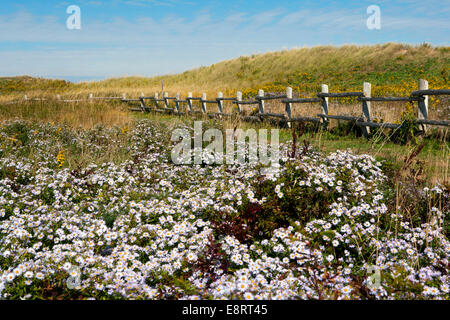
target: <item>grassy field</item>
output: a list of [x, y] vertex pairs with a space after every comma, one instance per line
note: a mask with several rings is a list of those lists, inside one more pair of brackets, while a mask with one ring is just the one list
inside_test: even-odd
[[[208, 164], [209, 154], [203, 154], [200, 165], [174, 164], [170, 156], [173, 145], [171, 134], [175, 128], [192, 131], [192, 121], [185, 118], [149, 114], [139, 115], [128, 125], [100, 125], [83, 128], [43, 121], [6, 120], [1, 122], [0, 131], [0, 299], [248, 299], [401, 299], [449, 299], [447, 266], [450, 247], [448, 187], [425, 184], [421, 172], [424, 164], [413, 153], [398, 165], [351, 151], [325, 152], [350, 146], [363, 152], [386, 148], [383, 152], [407, 156], [411, 148], [364, 141], [358, 138], [341, 138], [337, 133], [303, 133], [300, 127], [296, 132], [296, 148], [290, 141], [291, 131], [281, 130], [281, 147], [280, 172], [266, 171], [263, 164], [228, 165]], [[247, 128], [248, 123], [212, 121], [203, 122], [203, 128]], [[426, 151], [429, 157], [440, 154], [441, 150], [428, 144]], [[379, 283], [371, 276], [374, 268], [378, 271]]]
[[[39, 79], [28, 77], [0, 78], [0, 120], [21, 119], [54, 123], [88, 129], [100, 124], [108, 126], [132, 127], [135, 119], [143, 116], [129, 112], [127, 105], [117, 102], [62, 103], [56, 100], [56, 93], [63, 98], [86, 98], [91, 92], [96, 96], [119, 96], [124, 93], [135, 98], [143, 92], [148, 96], [161, 89], [161, 81], [164, 81], [164, 88], [172, 95], [180, 91], [184, 97], [187, 91], [193, 91], [195, 96], [206, 91], [211, 98], [220, 90], [227, 96], [234, 96], [234, 90], [243, 90], [246, 97], [255, 95], [259, 88], [264, 88], [266, 92], [283, 92], [287, 85], [294, 87], [294, 96], [314, 96], [320, 89], [320, 84], [328, 83], [332, 92], [361, 90], [362, 82], [369, 81], [373, 86], [373, 96], [380, 95], [403, 96], [417, 89], [417, 80], [422, 77], [428, 80], [432, 89], [449, 88], [448, 76], [450, 61], [450, 51], [449, 47], [415, 46], [389, 43], [383, 45], [303, 48], [237, 58], [177, 74], [151, 78], [137, 77], [121, 78], [75, 84], [59, 80]], [[340, 129], [342, 125], [332, 119], [330, 124], [331, 132], [311, 130], [303, 136], [320, 151], [329, 153], [339, 149], [351, 149], [359, 153], [368, 153], [380, 159], [386, 159], [397, 167], [401, 167], [405, 157], [423, 140], [426, 145], [417, 158], [425, 163], [424, 172], [427, 182], [449, 184], [448, 165], [449, 143], [448, 128], [434, 128], [427, 138], [405, 144], [393, 143], [390, 130], [375, 135], [370, 140], [347, 133], [355, 128]], [[415, 104], [395, 103], [372, 103], [372, 116], [375, 121], [400, 123], [406, 116], [414, 117], [418, 112]], [[361, 105], [350, 99], [330, 99], [330, 114], [361, 115]], [[448, 97], [430, 97], [429, 118], [449, 120], [450, 112]], [[321, 111], [319, 104], [302, 104], [293, 106], [293, 116], [314, 116]], [[25, 93], [30, 98], [46, 98], [52, 101], [18, 103], [10, 105], [5, 103], [13, 99], [22, 99]], [[284, 113], [284, 105], [275, 101], [266, 101], [266, 111]], [[162, 121], [181, 121], [169, 116], [149, 114], [145, 116]], [[247, 123], [227, 121], [226, 127], [250, 127]], [[292, 133], [288, 130], [282, 129], [282, 139], [292, 139]], [[231, 112], [233, 105], [225, 101], [224, 112]], [[208, 105], [210, 111], [215, 111], [216, 106]], [[243, 106], [246, 112], [251, 112], [250, 107]]]
[[[328, 153], [340, 150], [350, 149], [358, 153], [364, 153], [372, 155], [378, 159], [385, 159], [395, 167], [400, 168], [406, 156], [421, 143], [425, 143], [425, 146], [417, 158], [424, 162], [424, 178], [430, 183], [438, 182], [445, 185], [449, 185], [449, 157], [450, 145], [448, 132], [446, 128], [431, 129], [426, 138], [420, 136], [405, 143], [397, 143], [392, 141], [393, 130], [385, 130], [374, 134], [369, 140], [361, 136], [356, 127], [350, 123], [331, 120], [329, 131], [324, 131], [319, 128], [309, 128], [300, 139], [305, 139], [319, 151]], [[34, 122], [46, 122], [68, 127], [89, 129], [99, 125], [110, 127], [132, 128], [136, 119], [146, 118], [165, 123], [179, 123], [192, 124], [192, 118], [167, 115], [156, 113], [143, 114], [129, 111], [129, 105], [119, 102], [105, 102], [99, 101], [84, 103], [64, 103], [56, 101], [35, 101], [10, 105], [0, 105], [0, 121], [6, 121], [16, 119], [22, 119]], [[239, 128], [269, 128], [274, 126], [269, 123], [250, 123], [235, 119], [228, 119], [215, 124], [226, 129]], [[280, 128], [280, 138], [283, 143], [292, 139], [292, 130], [284, 128]], [[311, 106], [304, 109], [310, 112], [319, 106]]]
[[328, 84], [331, 91], [360, 90], [364, 80], [374, 84], [374, 94], [396, 94], [409, 93], [410, 89], [416, 89], [418, 78], [428, 79], [432, 87], [439, 87], [448, 84], [450, 57], [449, 47], [413, 46], [398, 44], [387, 44], [373, 46], [346, 46], [338, 47], [326, 46], [298, 49], [241, 57], [173, 75], [150, 78], [120, 78], [79, 85], [79, 91], [99, 91], [107, 89], [111, 91], [133, 93], [161, 91], [161, 81], [164, 81], [166, 90], [172, 93], [179, 92], [183, 94], [189, 91], [204, 92], [214, 96], [219, 91], [230, 93], [244, 89], [244, 94], [255, 94], [255, 90], [262, 88], [267, 92], [284, 91], [286, 86], [292, 86], [297, 93], [306, 95], [320, 91], [320, 84]]
[[69, 96], [74, 95], [86, 96], [90, 93], [99, 94], [119, 94], [123, 92], [131, 96], [138, 96], [143, 92], [148, 95], [161, 90], [161, 82], [164, 81], [165, 90], [172, 94], [179, 92], [184, 96], [189, 90], [197, 94], [205, 92], [214, 97], [219, 90], [229, 95], [234, 95], [236, 90], [243, 90], [246, 95], [254, 94], [256, 89], [263, 88], [266, 92], [284, 91], [286, 86], [292, 86], [297, 94], [304, 95], [314, 94], [320, 90], [320, 85], [324, 83], [329, 85], [331, 91], [336, 92], [347, 90], [360, 90], [364, 81], [371, 82], [374, 87], [374, 95], [397, 95], [408, 94], [417, 87], [417, 79], [422, 78], [427, 79], [433, 88], [445, 87], [449, 80], [450, 51], [449, 47], [435, 47], [425, 44], [417, 46], [389, 43], [381, 45], [361, 46], [350, 45], [341, 47], [325, 46], [295, 49], [240, 57], [176, 74], [148, 78], [144, 77], [128, 77], [76, 84], [71, 84], [63, 81], [39, 80], [26, 77], [8, 79], [0, 77], [0, 91], [3, 95], [7, 94], [26, 93], [40, 95], [50, 92], [63, 92]]
[[[400, 130], [372, 130], [370, 138], [364, 138], [355, 123], [332, 121], [328, 127], [299, 124], [290, 129], [283, 123], [266, 122], [248, 123], [239, 118], [213, 119], [200, 115], [195, 119], [203, 121], [203, 129], [246, 129], [279, 128], [281, 159], [278, 173], [271, 173], [262, 163], [239, 165], [207, 163], [211, 155], [203, 152], [201, 165], [175, 164], [171, 156], [175, 143], [170, 137], [175, 128], [192, 132], [194, 117], [152, 113], [129, 112], [130, 105], [119, 101], [90, 101], [66, 103], [54, 99], [57, 93], [66, 98], [128, 94], [133, 96], [158, 90], [162, 79], [168, 92], [207, 91], [210, 96], [220, 89], [230, 96], [238, 87], [251, 97], [260, 86], [270, 92], [283, 91], [285, 85], [293, 86], [298, 96], [314, 95], [321, 82], [328, 82], [331, 91], [360, 90], [362, 81], [371, 81], [375, 86], [375, 94], [404, 95], [415, 88], [418, 77], [429, 79], [431, 88], [447, 87], [448, 48], [388, 44], [368, 47], [321, 47], [240, 58], [176, 75], [153, 78], [126, 78], [79, 84], [25, 77], [0, 79], [0, 266], [0, 299], [376, 299], [449, 299], [448, 257], [450, 250], [449, 152], [450, 142], [447, 128], [435, 128], [422, 135], [414, 121], [417, 111], [415, 105], [373, 104], [373, 112], [378, 121], [406, 121]], [[330, 113], [358, 114], [361, 106], [350, 100], [331, 103]], [[433, 99], [430, 105], [430, 118], [448, 119], [448, 100]], [[318, 105], [305, 105], [295, 109], [295, 114], [310, 115], [320, 112]], [[25, 95], [49, 100], [7, 102]], [[283, 104], [267, 103], [267, 111], [283, 111]], [[371, 270], [378, 270], [379, 284], [373, 282]], [[225, 110], [231, 112], [231, 104], [227, 103]]]
[[[30, 98], [40, 98], [55, 99], [58, 93], [63, 99], [86, 98], [91, 92], [95, 96], [120, 96], [123, 92], [129, 97], [138, 97], [143, 93], [148, 96], [161, 91], [163, 81], [165, 90], [172, 96], [179, 92], [183, 98], [191, 91], [196, 97], [205, 91], [210, 99], [216, 97], [218, 91], [222, 91], [226, 96], [235, 96], [236, 90], [241, 90], [246, 98], [256, 95], [259, 88], [269, 92], [284, 93], [286, 86], [293, 87], [295, 97], [311, 97], [320, 91], [320, 85], [324, 83], [329, 85], [330, 92], [354, 91], [362, 91], [362, 82], [367, 81], [372, 83], [372, 96], [407, 96], [418, 87], [418, 78], [428, 79], [430, 89], [449, 88], [450, 49], [446, 47], [435, 47], [425, 44], [418, 46], [389, 43], [383, 45], [361, 46], [350, 45], [341, 47], [323, 46], [268, 53], [242, 57], [191, 70], [178, 74], [147, 78], [143, 77], [127, 77], [75, 84], [59, 80], [37, 79], [29, 77], [0, 78], [0, 103], [16, 99], [22, 99], [25, 94]], [[385, 122], [399, 122], [405, 110], [417, 108], [411, 104], [395, 102], [387, 103], [373, 102], [372, 107], [372, 117]], [[354, 98], [330, 99], [330, 114], [361, 115], [361, 107]], [[434, 119], [448, 120], [450, 114], [448, 97], [432, 97], [429, 102], [429, 118]], [[317, 104], [305, 105], [294, 105], [293, 115], [313, 116], [321, 111]], [[284, 112], [284, 105], [274, 102], [267, 102], [266, 109], [270, 112]], [[225, 103], [225, 111], [229, 112], [233, 106], [229, 103]]]

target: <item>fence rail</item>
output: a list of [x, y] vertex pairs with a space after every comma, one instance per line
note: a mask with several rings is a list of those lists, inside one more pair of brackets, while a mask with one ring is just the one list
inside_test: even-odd
[[[238, 91], [235, 97], [224, 97], [222, 92], [218, 93], [217, 97], [213, 99], [207, 99], [206, 92], [200, 97], [193, 97], [190, 91], [184, 100], [178, 92], [175, 97], [169, 97], [168, 93], [164, 91], [162, 99], [157, 92], [152, 96], [146, 96], [142, 93], [139, 98], [127, 98], [125, 94], [120, 97], [95, 97], [91, 94], [85, 99], [63, 100], [60, 95], [55, 96], [57, 100], [63, 102], [78, 102], [100, 100], [116, 100], [127, 103], [140, 102], [140, 107], [130, 107], [131, 111], [147, 112], [151, 111], [162, 112], [167, 112], [180, 115], [185, 114], [202, 114], [212, 117], [224, 117], [236, 114], [248, 120], [261, 120], [265, 118], [272, 117], [284, 119], [290, 127], [292, 122], [304, 121], [322, 123], [327, 127], [330, 119], [353, 121], [363, 129], [364, 135], [368, 136], [371, 128], [385, 128], [398, 129], [402, 125], [395, 123], [383, 123], [371, 121], [371, 102], [417, 102], [418, 117], [417, 122], [425, 132], [428, 125], [443, 126], [450, 126], [450, 121], [428, 119], [428, 95], [450, 95], [450, 89], [444, 89], [432, 90], [428, 88], [428, 82], [420, 78], [418, 89], [406, 97], [371, 97], [371, 83], [364, 82], [362, 92], [345, 92], [337, 93], [329, 92], [328, 86], [323, 83], [321, 92], [317, 93], [317, 98], [293, 98], [292, 88], [287, 87], [286, 94], [266, 95], [263, 90], [259, 90], [257, 96], [247, 100], [242, 100], [242, 92]], [[329, 115], [329, 98], [337, 98], [356, 97], [361, 104], [361, 116], [337, 115]], [[315, 117], [292, 117], [292, 111], [295, 104], [316, 103], [320, 104], [322, 112]], [[278, 100], [285, 105], [285, 113], [273, 113], [265, 111], [265, 104], [266, 100]], [[224, 113], [223, 106], [224, 101], [229, 101], [236, 106], [236, 113]], [[258, 106], [256, 114], [248, 115], [243, 114], [243, 105], [253, 105]], [[34, 98], [30, 99], [25, 95], [23, 100], [3, 103], [8, 104], [18, 103], [22, 101], [46, 101], [50, 99]], [[217, 112], [208, 112], [206, 107], [211, 104], [217, 104]], [[194, 101], [198, 101], [202, 110], [194, 110]], [[170, 107], [169, 101], [175, 102], [175, 108]], [[186, 109], [183, 113], [183, 104]], [[162, 108], [160, 102], [164, 103]]]
[[[450, 90], [446, 89], [432, 90], [428, 90], [428, 81], [421, 79], [419, 82], [419, 90], [412, 92], [410, 96], [404, 97], [371, 97], [371, 84], [366, 82], [363, 85], [363, 90], [360, 92], [345, 92], [337, 93], [329, 92], [327, 85], [322, 85], [322, 91], [317, 94], [317, 98], [293, 98], [292, 88], [288, 87], [285, 94], [281, 95], [265, 95], [264, 91], [260, 90], [256, 96], [247, 100], [242, 100], [242, 94], [239, 90], [235, 97], [224, 98], [220, 91], [217, 98], [208, 100], [205, 93], [200, 97], [194, 97], [189, 93], [185, 100], [181, 100], [179, 92], [177, 96], [175, 108], [152, 108], [146, 105], [140, 109], [132, 109], [138, 111], [148, 111], [152, 110], [161, 112], [168, 111], [178, 114], [205, 114], [210, 117], [223, 116], [231, 116], [232, 114], [223, 113], [223, 101], [230, 101], [237, 106], [237, 113], [247, 120], [260, 120], [271, 117], [283, 119], [290, 125], [292, 122], [305, 121], [318, 123], [322, 123], [327, 127], [330, 119], [349, 121], [354, 121], [357, 125], [363, 129], [363, 133], [368, 136], [370, 132], [370, 128], [385, 128], [396, 129], [400, 128], [402, 124], [393, 123], [373, 122], [371, 119], [371, 102], [417, 102], [418, 110], [417, 122], [425, 132], [428, 125], [445, 126], [450, 126], [450, 121], [428, 119], [428, 95], [450, 95]], [[328, 112], [330, 98], [346, 98], [349, 97], [356, 97], [361, 104], [361, 116], [339, 115], [330, 115]], [[292, 112], [294, 105], [301, 103], [317, 103], [321, 105], [322, 112], [315, 117], [293, 117]], [[265, 100], [278, 100], [286, 106], [285, 113], [273, 113], [265, 111]], [[246, 105], [251, 105], [258, 106], [257, 114], [249, 115], [242, 115], [242, 107]], [[218, 112], [207, 112], [207, 104], [217, 104]], [[193, 110], [193, 101], [198, 101], [201, 106], [201, 110]], [[182, 112], [181, 107], [182, 102], [186, 104], [187, 108], [186, 112]]]

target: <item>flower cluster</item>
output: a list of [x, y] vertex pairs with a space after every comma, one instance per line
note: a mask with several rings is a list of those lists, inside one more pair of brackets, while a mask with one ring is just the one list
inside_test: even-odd
[[[32, 298], [159, 299], [449, 299], [448, 258], [450, 246], [444, 227], [447, 212], [432, 205], [427, 213], [428, 219], [418, 223], [408, 220], [405, 213], [390, 210], [386, 198], [386, 179], [378, 162], [370, 156], [341, 151], [325, 156], [309, 150], [301, 160], [287, 156], [290, 145], [283, 145], [279, 172], [262, 174], [260, 165], [229, 166], [225, 165], [175, 165], [171, 163], [167, 129], [144, 119], [127, 132], [119, 128], [83, 130], [63, 128], [65, 134], [59, 134], [56, 126], [22, 123], [26, 137], [20, 145], [7, 144], [9, 122], [0, 131], [0, 189], [0, 297], [7, 299]], [[122, 161], [86, 164], [73, 168], [55, 166], [51, 156], [62, 144], [65, 151], [91, 153], [92, 158], [116, 144], [126, 158]], [[284, 217], [267, 226], [257, 216], [270, 213]], [[443, 196], [446, 191], [439, 187], [424, 191], [424, 197]], [[378, 287], [371, 284], [371, 269], [379, 270], [381, 277]], [[311, 201], [302, 202], [302, 197], [327, 203], [317, 209]], [[69, 279], [80, 280], [74, 288], [66, 284]]]

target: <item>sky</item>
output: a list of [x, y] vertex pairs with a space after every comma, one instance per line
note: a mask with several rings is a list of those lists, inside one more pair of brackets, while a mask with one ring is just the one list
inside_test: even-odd
[[[75, 81], [99, 79], [124, 76], [150, 76], [175, 73], [245, 55], [316, 45], [373, 44], [391, 42], [418, 44], [425, 42], [435, 45], [449, 45], [450, 24], [450, 0], [417, 0], [387, 1], [383, 0], [337, 1], [308, 0], [304, 1], [280, 0], [109, 0], [81, 0], [58, 1], [32, 0], [20, 1], [2, 0], [0, 6], [0, 76], [26, 75]], [[367, 21], [375, 13], [366, 9], [375, 4], [380, 10], [379, 29], [368, 28]], [[80, 10], [80, 20], [70, 19], [74, 11], [67, 12], [68, 6], [78, 6]], [[68, 18], [71, 22], [80, 21], [80, 29], [69, 29], [67, 23]]]

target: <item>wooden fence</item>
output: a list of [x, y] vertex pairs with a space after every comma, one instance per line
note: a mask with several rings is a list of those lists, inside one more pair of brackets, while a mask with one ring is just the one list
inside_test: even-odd
[[[321, 92], [317, 94], [317, 98], [293, 98], [292, 88], [287, 87], [285, 95], [265, 95], [263, 90], [259, 90], [258, 95], [252, 99], [242, 100], [242, 92], [238, 91], [235, 97], [225, 98], [220, 91], [214, 100], [208, 100], [204, 92], [201, 97], [194, 97], [189, 92], [186, 98], [182, 100], [179, 93], [174, 97], [169, 97], [166, 91], [161, 99], [156, 92], [153, 97], [147, 97], [143, 95], [138, 99], [123, 99], [124, 102], [140, 101], [140, 107], [130, 110], [145, 112], [151, 111], [162, 112], [169, 112], [175, 114], [204, 114], [210, 117], [223, 116], [232, 116], [232, 113], [223, 113], [223, 102], [229, 100], [236, 105], [237, 114], [243, 114], [243, 105], [253, 105], [258, 107], [258, 114], [251, 116], [242, 116], [246, 119], [262, 120], [267, 117], [273, 117], [284, 119], [289, 125], [293, 122], [304, 121], [317, 123], [322, 122], [327, 126], [330, 119], [353, 121], [362, 128], [364, 135], [369, 136], [370, 128], [377, 127], [395, 129], [400, 128], [402, 124], [373, 122], [371, 118], [371, 102], [391, 102], [395, 101], [406, 102], [417, 102], [418, 112], [417, 122], [425, 132], [428, 125], [450, 126], [450, 121], [428, 119], [428, 95], [450, 95], [450, 89], [428, 90], [428, 81], [420, 79], [418, 91], [413, 91], [409, 97], [371, 97], [371, 84], [366, 82], [363, 85], [363, 90], [359, 92], [330, 93], [327, 85], [323, 84]], [[356, 97], [361, 103], [361, 116], [335, 115], [328, 115], [329, 98], [345, 98], [347, 97]], [[322, 112], [313, 117], [292, 117], [292, 111], [295, 104], [316, 103], [320, 104]], [[265, 101], [278, 99], [285, 104], [285, 113], [271, 113], [265, 111]], [[217, 104], [217, 112], [207, 112], [207, 104]], [[201, 110], [193, 110], [193, 100], [199, 101], [201, 105]], [[175, 101], [175, 108], [169, 108], [169, 100]], [[186, 107], [186, 111], [182, 111], [183, 103]], [[163, 101], [163, 108], [158, 104]], [[150, 100], [150, 104], [145, 103]]]
[[[391, 102], [395, 101], [412, 102], [417, 102], [418, 117], [417, 122], [425, 132], [428, 126], [450, 126], [450, 121], [428, 119], [428, 96], [433, 95], [450, 95], [450, 89], [430, 90], [426, 80], [420, 79], [418, 90], [412, 92], [409, 97], [371, 97], [371, 84], [366, 82], [363, 85], [363, 90], [359, 92], [330, 93], [327, 85], [322, 85], [321, 91], [316, 98], [293, 98], [292, 88], [287, 87], [285, 95], [265, 95], [264, 90], [259, 90], [258, 95], [248, 100], [242, 100], [242, 92], [238, 91], [235, 97], [224, 97], [220, 91], [215, 99], [208, 100], [205, 92], [201, 97], [193, 97], [191, 91], [184, 100], [178, 92], [175, 97], [170, 97], [166, 91], [160, 99], [158, 93], [150, 97], [143, 95], [136, 99], [128, 99], [124, 93], [121, 97], [94, 97], [91, 93], [87, 99], [71, 100], [64, 100], [58, 95], [57, 100], [64, 102], [75, 102], [99, 100], [117, 100], [128, 103], [139, 103], [139, 107], [132, 107], [131, 111], [148, 112], [166, 112], [179, 115], [194, 114], [202, 114], [212, 118], [238, 115], [247, 120], [261, 120], [272, 117], [278, 118], [286, 121], [290, 127], [292, 122], [304, 121], [308, 122], [323, 123], [326, 128], [330, 119], [353, 121], [362, 128], [364, 135], [368, 136], [371, 128], [378, 127], [383, 128], [398, 129], [403, 124], [377, 122], [373, 122], [371, 118], [371, 102]], [[361, 104], [361, 116], [335, 115], [329, 115], [329, 98], [345, 98], [348, 97], [356, 97]], [[316, 103], [321, 105], [321, 113], [311, 117], [292, 117], [292, 111], [295, 105], [302, 103]], [[285, 104], [285, 113], [271, 113], [265, 111], [265, 104], [266, 100], [279, 100]], [[257, 113], [253, 115], [244, 115], [243, 108], [246, 104], [257, 106]], [[224, 113], [223, 101], [231, 101], [236, 107], [236, 112]], [[217, 106], [217, 112], [208, 112], [207, 104], [213, 104]], [[193, 101], [199, 101], [202, 110], [194, 110]], [[28, 99], [26, 95], [23, 100], [41, 101], [46, 99]], [[170, 101], [174, 101], [175, 107], [170, 108]]]

